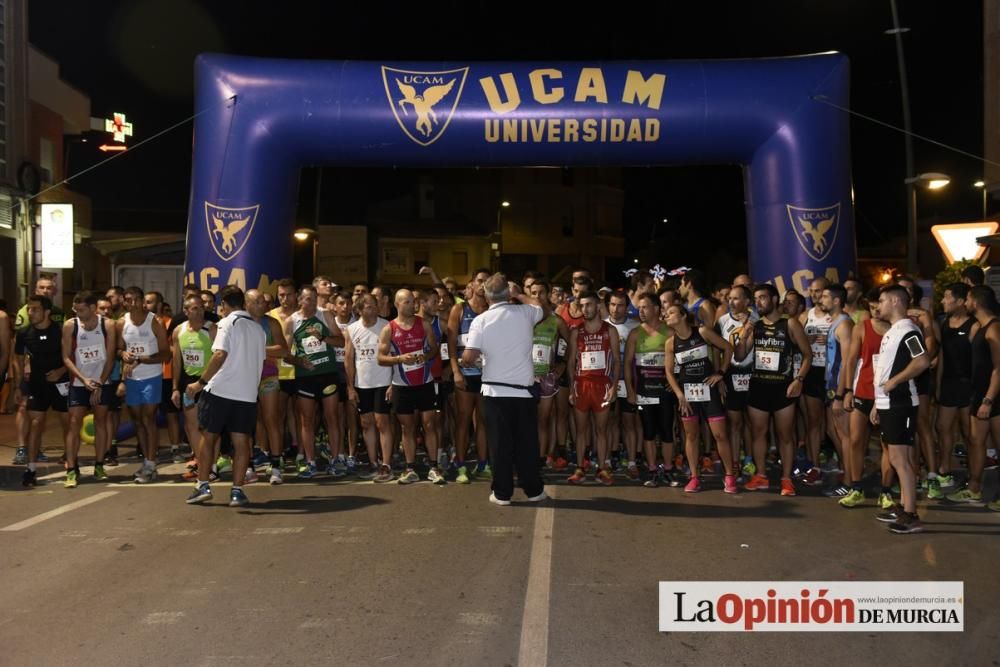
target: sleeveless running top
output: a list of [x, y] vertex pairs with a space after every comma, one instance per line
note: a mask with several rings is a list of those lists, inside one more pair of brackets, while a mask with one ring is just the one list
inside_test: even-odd
[[867, 400], [874, 400], [874, 367], [878, 360], [882, 336], [874, 328], [872, 319], [863, 320], [865, 331], [860, 353], [860, 357], [853, 384], [853, 391], [856, 398]]
[[964, 379], [969, 377], [971, 372], [972, 354], [969, 333], [976, 321], [974, 317], [969, 317], [956, 328], [950, 327], [948, 317], [941, 325], [941, 350], [943, 365], [943, 377], [951, 379]]
[[828, 314], [817, 315], [818, 311], [816, 307], [812, 307], [808, 312], [804, 329], [812, 351], [812, 368], [821, 368], [826, 366], [827, 340], [833, 318]]
[[313, 370], [297, 369], [297, 377], [314, 376], [337, 373], [337, 368], [335, 357], [324, 339], [332, 334], [330, 330], [320, 315], [323, 311], [317, 311], [316, 315], [306, 318], [298, 311], [291, 315], [294, 347], [296, 356], [305, 357], [313, 364]]
[[[842, 350], [836, 335], [827, 335], [826, 350], [825, 383], [825, 387], [827, 391], [828, 397], [833, 397], [836, 393], [838, 386], [842, 360]], [[832, 323], [828, 331], [832, 334], [844, 321], [851, 318], [842, 312]]]
[[[106, 326], [104, 318], [98, 314], [96, 327], [92, 330], [85, 329], [78, 318], [74, 318], [74, 363], [82, 375], [86, 378], [100, 380], [107, 357], [106, 340]], [[82, 387], [84, 383], [74, 376], [72, 386]]]
[[212, 343], [209, 333], [208, 322], [204, 323], [201, 329], [195, 331], [191, 329], [190, 322], [184, 322], [178, 335], [183, 372], [188, 376], [200, 377], [204, 370], [212, 353], [211, 349]]
[[532, 356], [533, 372], [535, 377], [543, 377], [551, 371], [556, 354], [556, 342], [558, 338], [558, 317], [551, 314], [535, 326], [533, 332]]
[[377, 359], [377, 353], [381, 331], [390, 323], [379, 316], [371, 327], [365, 326], [363, 320], [359, 320], [348, 326], [346, 334], [350, 339], [354, 348], [355, 364], [355, 386], [360, 389], [370, 389], [390, 386], [392, 379], [393, 371], [392, 367], [380, 366]]
[[[146, 313], [146, 319], [139, 325], [135, 325], [130, 314], [125, 315], [123, 329], [123, 338], [126, 350], [137, 356], [150, 356], [159, 352], [157, 339], [152, 329], [152, 322], [156, 316], [152, 313]], [[137, 380], [146, 380], [162, 376], [162, 364], [139, 364], [134, 367], [130, 379]]]
[[[407, 330], [400, 326], [396, 320], [389, 321], [389, 325], [391, 329], [390, 348], [393, 356], [401, 356], [413, 353], [426, 354], [429, 350], [424, 330], [424, 324], [422, 318], [416, 317], [411, 328]], [[392, 384], [399, 386], [419, 387], [432, 381], [430, 361], [426, 361], [422, 363], [410, 364], [400, 363], [393, 366], [393, 373]]]
[[984, 396], [988, 390], [994, 363], [991, 356], [990, 347], [986, 337], [988, 328], [998, 322], [998, 318], [993, 318], [978, 330], [971, 343], [971, 382], [973, 395]]
[[[464, 302], [459, 332], [457, 338], [456, 353], [460, 359], [465, 349], [471, 323], [478, 315], [467, 302]], [[460, 367], [461, 375], [468, 377], [478, 377], [482, 375], [481, 356], [474, 367]]]
[[599, 330], [594, 333], [587, 332], [585, 326], [579, 327], [577, 338], [577, 379], [588, 381], [606, 381], [610, 378], [612, 370], [612, 354], [616, 354], [618, 350], [611, 350], [610, 327], [606, 322], [601, 321]]
[[789, 335], [787, 319], [781, 318], [772, 324], [764, 319], [759, 320], [754, 324], [753, 333], [754, 340], [752, 380], [756, 382], [768, 384], [788, 384], [792, 379], [792, 352], [794, 345]]
[[666, 341], [673, 335], [671, 330], [664, 324], [660, 324], [655, 334], [649, 334], [643, 326], [639, 328], [635, 347], [634, 364], [636, 383], [637, 403], [642, 404], [659, 403], [659, 398], [671, 391], [665, 375], [664, 359]]

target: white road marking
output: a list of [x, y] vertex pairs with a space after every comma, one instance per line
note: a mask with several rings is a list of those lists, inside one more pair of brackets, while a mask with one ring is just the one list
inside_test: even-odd
[[55, 509], [17, 523], [0, 528], [0, 531], [7, 532], [19, 531], [58, 516], [112, 496], [117, 495], [117, 492], [109, 491], [105, 491], [83, 499], [67, 504]]
[[285, 535], [301, 533], [304, 529], [304, 527], [276, 527], [272, 528], [256, 528], [253, 532], [254, 535]]
[[402, 531], [404, 535], [426, 535], [434, 533], [436, 529], [432, 527], [425, 527], [421, 528], [408, 528]]
[[505, 537], [522, 532], [522, 528], [517, 526], [480, 526], [478, 528], [479, 532], [488, 537]]
[[458, 622], [465, 625], [480, 626], [495, 626], [500, 624], [501, 618], [499, 615], [487, 613], [479, 613], [463, 612], [458, 615]]
[[142, 623], [149, 625], [165, 625], [178, 623], [186, 614], [181, 611], [164, 611], [160, 612], [154, 612], [150, 613], [143, 619]]
[[[545, 667], [547, 663], [550, 602], [551, 568], [554, 515], [554, 507], [539, 507], [536, 512], [528, 577], [522, 621], [518, 663], [519, 667]], [[555, 489], [551, 486], [546, 490], [550, 497], [555, 497]]]

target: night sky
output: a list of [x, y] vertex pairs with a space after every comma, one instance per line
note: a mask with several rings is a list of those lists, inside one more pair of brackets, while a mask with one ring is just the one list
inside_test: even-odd
[[[583, 60], [772, 57], [836, 50], [848, 54], [852, 63], [852, 108], [895, 125], [903, 125], [894, 39], [883, 32], [892, 25], [889, 0], [844, 0], [783, 2], [609, 3], [598, 14], [585, 11], [581, 2], [561, 8], [501, 2], [369, 3], [155, 0], [124, 2], [29, 0], [30, 41], [60, 62], [63, 78], [90, 96], [94, 117], [122, 111], [136, 124], [133, 144], [193, 114], [193, 58], [206, 50], [267, 57], [381, 60]], [[983, 98], [982, 3], [899, 0], [901, 24], [912, 29], [904, 35], [914, 131], [976, 154], [982, 154]], [[732, 234], [725, 244], [734, 257], [746, 257], [742, 178], [737, 166], [632, 168], [624, 171], [626, 251], [631, 257], [657, 239], [665, 261], [699, 263], [708, 251], [696, 241], [695, 229], [703, 221], [732, 219]], [[73, 187], [93, 197], [96, 227], [126, 209], [136, 216], [163, 210], [154, 218], [183, 232], [190, 184], [191, 124], [187, 125], [76, 180]], [[851, 121], [858, 246], [875, 246], [905, 231], [904, 148], [903, 135], [860, 119]], [[921, 198], [919, 211], [951, 221], [977, 219], [981, 206], [980, 192], [970, 185], [983, 174], [979, 162], [917, 140], [915, 146], [917, 172], [942, 171], [954, 178], [946, 192]], [[356, 192], [363, 202], [386, 195], [380, 170], [349, 171], [328, 168], [323, 176], [328, 198]], [[93, 148], [73, 149], [71, 171], [78, 171], [106, 157]]]

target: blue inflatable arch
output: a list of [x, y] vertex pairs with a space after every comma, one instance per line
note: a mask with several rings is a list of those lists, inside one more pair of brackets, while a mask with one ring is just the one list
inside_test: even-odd
[[[371, 166], [515, 166], [743, 164], [750, 268], [755, 279], [775, 282], [780, 291], [804, 288], [814, 275], [842, 279], [855, 268], [848, 115], [813, 98], [818, 96], [848, 107], [849, 70], [847, 57], [835, 53], [789, 58], [719, 61], [394, 63], [273, 60], [208, 54], [196, 58], [196, 117], [186, 267], [189, 280], [209, 289], [232, 283], [255, 288], [290, 275], [298, 170], [304, 165]], [[703, 222], [707, 232], [729, 232], [731, 222], [715, 219], [709, 209]]]

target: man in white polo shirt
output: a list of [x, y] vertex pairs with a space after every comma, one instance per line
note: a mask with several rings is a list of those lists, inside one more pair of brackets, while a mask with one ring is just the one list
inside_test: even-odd
[[514, 490], [513, 475], [516, 468], [519, 481], [530, 502], [538, 502], [546, 499], [538, 465], [539, 457], [536, 398], [532, 391], [534, 387], [534, 369], [531, 355], [535, 325], [548, 315], [548, 305], [523, 294], [514, 285], [513, 303], [511, 288], [504, 274], [496, 273], [485, 282], [484, 287], [489, 308], [474, 319], [469, 328], [467, 343], [460, 362], [464, 366], [473, 366], [481, 354], [483, 358], [482, 384], [483, 406], [491, 462], [493, 466], [492, 492], [489, 501], [500, 506], [509, 505]]
[[[198, 420], [203, 431], [197, 456], [199, 461], [210, 461], [220, 435], [224, 429], [230, 433], [234, 450], [233, 483], [229, 506], [242, 507], [249, 503], [242, 488], [250, 458], [250, 438], [256, 426], [258, 388], [265, 356], [266, 337], [264, 331], [245, 309], [245, 295], [238, 286], [228, 285], [220, 293], [219, 313], [222, 317], [217, 326], [217, 334], [212, 346], [213, 354], [199, 380], [188, 385], [186, 391], [191, 397], [204, 390], [198, 402]], [[210, 466], [204, 465], [198, 467], [199, 478], [196, 488], [187, 499], [187, 504], [199, 504], [211, 499], [212, 495], [208, 480]]]

